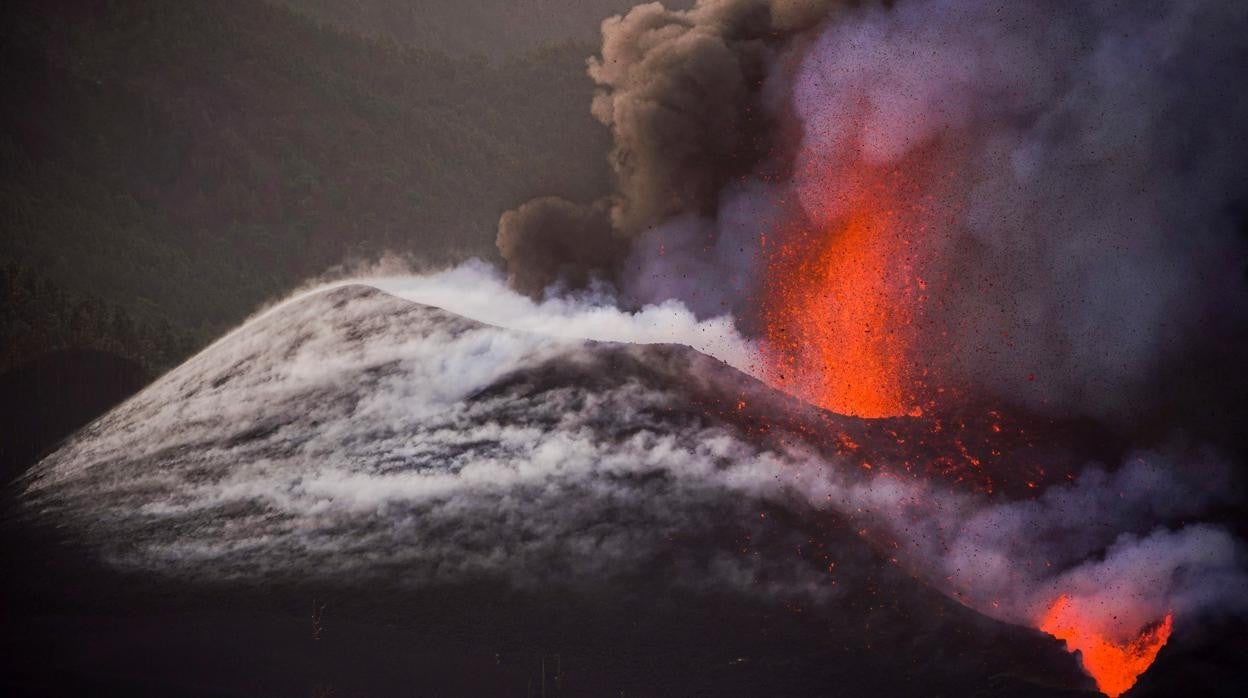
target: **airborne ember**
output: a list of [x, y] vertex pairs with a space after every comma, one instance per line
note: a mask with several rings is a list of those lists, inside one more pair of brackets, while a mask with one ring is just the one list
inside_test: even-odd
[[823, 201], [804, 230], [776, 230], [776, 245], [765, 271], [763, 299], [766, 345], [763, 350], [772, 364], [769, 380], [779, 387], [838, 413], [864, 417], [920, 416], [936, 399], [926, 384], [928, 369], [923, 345], [928, 283], [925, 277], [936, 271], [931, 254], [941, 241], [930, 239], [938, 231], [930, 221], [941, 213], [931, 209], [945, 174], [930, 165], [937, 157], [930, 150], [913, 153], [900, 163], [873, 166], [849, 156], [847, 171], [834, 171], [834, 162], [809, 163], [810, 168], [825, 168]]

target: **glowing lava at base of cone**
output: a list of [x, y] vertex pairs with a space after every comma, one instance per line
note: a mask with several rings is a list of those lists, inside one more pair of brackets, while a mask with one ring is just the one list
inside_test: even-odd
[[1039, 629], [1065, 642], [1069, 652], [1080, 652], [1082, 668], [1095, 682], [1099, 690], [1111, 698], [1116, 698], [1131, 688], [1139, 677], [1153, 662], [1162, 646], [1168, 641], [1173, 625], [1173, 614], [1167, 614], [1162, 620], [1143, 629], [1134, 638], [1122, 643], [1107, 638], [1102, 631], [1080, 615], [1077, 605], [1069, 596], [1061, 595], [1049, 608], [1039, 623]]

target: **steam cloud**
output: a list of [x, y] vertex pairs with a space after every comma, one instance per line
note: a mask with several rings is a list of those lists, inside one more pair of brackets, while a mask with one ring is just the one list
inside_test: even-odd
[[550, 284], [584, 285], [593, 277], [615, 284], [636, 305], [677, 298], [704, 317], [731, 311], [748, 335], [756, 323], [767, 245], [783, 244], [786, 230], [820, 225], [845, 213], [826, 171], [854, 162], [911, 169], [917, 157], [942, 166], [930, 183], [930, 224], [919, 240], [932, 262], [922, 325], [942, 351], [927, 359], [948, 385], [965, 385], [1032, 408], [1113, 418], [1167, 397], [1156, 393], [1158, 370], [1242, 328], [1245, 312], [1243, 240], [1235, 232], [1248, 194], [1242, 150], [1248, 139], [1248, 96], [1233, 87], [1248, 68], [1248, 53], [1240, 39], [1248, 28], [1248, 10], [1236, 3], [1202, 1], [1010, 3], [991, 0], [909, 0], [893, 3], [774, 2], [761, 0], [703, 0], [689, 11], [670, 11], [653, 2], [604, 23], [602, 55], [590, 61], [589, 72], [600, 87], [592, 111], [615, 135], [616, 195], [584, 208], [611, 216], [569, 215], [575, 205], [550, 199], [533, 202], [503, 219], [499, 244], [518, 289], [534, 295]]

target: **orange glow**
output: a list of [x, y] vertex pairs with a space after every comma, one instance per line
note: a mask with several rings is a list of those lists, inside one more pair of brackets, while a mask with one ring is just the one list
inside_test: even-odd
[[1099, 690], [1111, 698], [1116, 698], [1131, 688], [1139, 677], [1153, 662], [1160, 649], [1168, 641], [1173, 625], [1173, 615], [1168, 613], [1162, 620], [1143, 629], [1134, 637], [1123, 642], [1117, 642], [1105, 636], [1102, 630], [1081, 616], [1073, 600], [1063, 594], [1049, 608], [1039, 623], [1039, 629], [1065, 642], [1069, 652], [1080, 652], [1083, 670], [1093, 678]]
[[811, 212], [812, 218], [825, 220], [774, 237], [786, 241], [778, 248], [770, 251], [765, 302], [766, 346], [774, 385], [830, 410], [847, 415], [870, 418], [921, 414], [919, 391], [922, 377], [913, 360], [926, 284], [920, 275], [923, 259], [932, 254], [932, 241], [923, 239], [928, 229], [926, 208], [932, 197], [923, 185], [930, 180], [923, 153], [916, 153], [902, 162], [885, 167], [856, 163], [846, 172], [828, 172], [826, 210]]

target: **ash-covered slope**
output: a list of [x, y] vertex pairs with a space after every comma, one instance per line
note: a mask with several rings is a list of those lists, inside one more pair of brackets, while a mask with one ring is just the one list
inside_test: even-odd
[[[414, 684], [442, 695], [514, 694], [534, 684], [533, 666], [508, 667], [503, 657], [557, 652], [571, 666], [538, 674], [568, 694], [778, 695], [958, 693], [1055, 695], [1086, 682], [1057, 643], [1034, 631], [990, 621], [915, 580], [896, 561], [887, 541], [867, 534], [846, 512], [873, 497], [861, 450], [906, 442], [906, 424], [842, 419], [800, 405], [725, 365], [684, 346], [595, 343], [501, 329], [361, 286], [344, 286], [288, 301], [244, 325], [75, 436], [30, 473], [21, 499], [25, 513], [105, 562], [85, 593], [108, 611], [91, 613], [79, 625], [135, 653], [169, 657], [164, 669], [138, 669], [147, 681], [155, 671], [243, 695], [299, 692], [307, 677], [290, 675], [290, 663], [335, 685], [382, 696]], [[239, 672], [204, 668], [238, 662], [233, 641], [188, 646], [184, 626], [222, 638], [247, 636], [284, 660]], [[306, 653], [308, 608], [318, 643], [326, 598], [333, 609], [333, 652]], [[97, 653], [66, 650], [76, 671], [98, 671]], [[98, 592], [104, 573], [121, 575], [118, 592]], [[166, 620], [158, 631], [145, 621], [156, 607]]]
[[[406, 586], [502, 577], [518, 585], [619, 576], [666, 557], [676, 584], [720, 584], [822, 597], [830, 593], [827, 569], [793, 554], [810, 536], [799, 527], [772, 532], [781, 538], [761, 547], [720, 535], [726, 522], [758, 520], [762, 505], [780, 506], [803, 518], [835, 518], [825, 504], [835, 496], [840, 515], [894, 494], [874, 489], [881, 468], [925, 485], [934, 475], [991, 488], [994, 478], [953, 429], [932, 435], [928, 422], [848, 419], [803, 405], [686, 346], [607, 343], [557, 338], [499, 328], [357, 285], [316, 292], [276, 307], [224, 338], [87, 428], [33, 470], [25, 497], [28, 506], [93, 540], [107, 560], [123, 567], [207, 577], [383, 578]], [[971, 444], [1016, 469], [1030, 442]], [[1048, 453], [1044, 463], [1061, 474], [1062, 460]]]
[[[388, 577], [411, 585], [501, 575], [517, 583], [619, 574], [659, 553], [675, 537], [711, 534], [736, 512], [742, 519], [753, 511], [740, 498], [791, 498], [785, 486], [804, 477], [790, 457], [750, 444], [738, 429], [707, 410], [764, 390], [734, 370], [682, 346], [619, 345], [555, 339], [488, 326], [360, 286], [347, 286], [291, 301], [237, 330], [86, 429], [36, 468], [26, 496], [30, 506], [93, 537], [107, 558], [121, 565], [209, 576]], [[820, 593], [826, 572], [795, 559], [788, 544], [773, 560], [742, 554], [734, 544], [680, 563], [691, 584], [710, 578], [745, 585], [762, 567], [779, 564], [797, 568], [776, 577], [777, 583]]]

